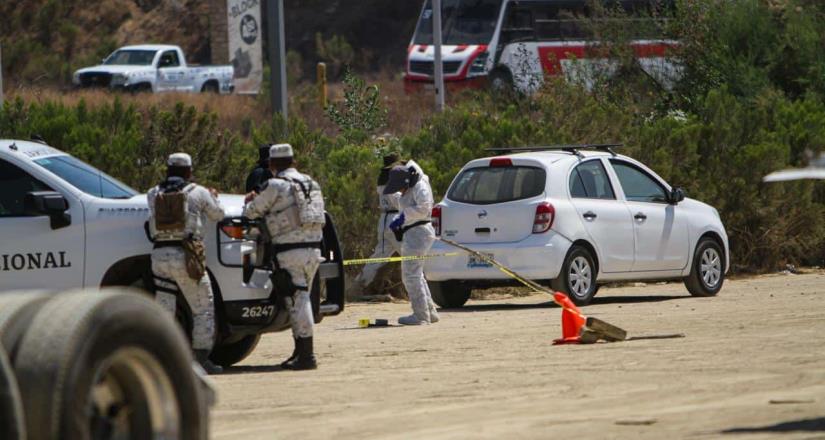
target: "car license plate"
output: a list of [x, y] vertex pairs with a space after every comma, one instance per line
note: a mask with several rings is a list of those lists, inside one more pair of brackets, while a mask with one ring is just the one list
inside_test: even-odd
[[[469, 255], [467, 267], [470, 268], [488, 268], [493, 266], [486, 261], [474, 255]], [[490, 253], [485, 253], [485, 255], [490, 258], [494, 258], [494, 255]]]

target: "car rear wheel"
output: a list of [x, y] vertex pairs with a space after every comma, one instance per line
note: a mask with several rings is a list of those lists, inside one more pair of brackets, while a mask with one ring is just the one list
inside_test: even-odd
[[715, 240], [708, 238], [704, 238], [698, 243], [694, 257], [690, 275], [684, 279], [685, 285], [690, 293], [694, 296], [703, 297], [714, 296], [721, 290], [725, 277], [725, 265], [722, 248]]
[[472, 290], [466, 286], [456, 282], [434, 282], [428, 281], [428, 286], [434, 302], [442, 308], [461, 308], [468, 300]]
[[575, 246], [571, 248], [566, 257], [559, 275], [550, 285], [554, 290], [564, 292], [577, 306], [583, 306], [589, 304], [595, 295], [597, 290], [596, 277], [596, 267], [591, 253], [585, 248], [581, 246]]
[[210, 355], [210, 359], [215, 363], [223, 367], [229, 367], [241, 361], [250, 355], [256, 347], [260, 339], [261, 334], [255, 334], [246, 336], [237, 341], [230, 343], [222, 344], [215, 347]]

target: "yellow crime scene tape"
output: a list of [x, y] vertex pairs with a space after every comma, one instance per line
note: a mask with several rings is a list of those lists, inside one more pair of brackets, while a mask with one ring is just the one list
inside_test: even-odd
[[563, 309], [580, 317], [586, 318], [581, 312], [570, 308], [555, 299], [554, 293], [543, 286], [518, 274], [489, 256], [469, 248], [451, 240], [440, 238], [442, 242], [465, 251], [473, 255], [494, 266], [502, 272], [536, 292], [550, 295], [554, 302]]
[[452, 257], [462, 255], [456, 251], [452, 253], [448, 253], [418, 256], [403, 256], [379, 258], [352, 259], [343, 261], [343, 265], [347, 266], [350, 265], [361, 265], [379, 263], [387, 263], [427, 259], [439, 257]]

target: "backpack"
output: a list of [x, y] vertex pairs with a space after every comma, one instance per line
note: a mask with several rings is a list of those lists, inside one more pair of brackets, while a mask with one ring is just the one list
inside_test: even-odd
[[185, 230], [188, 213], [188, 195], [195, 188], [195, 184], [188, 184], [184, 181], [179, 182], [175, 182], [171, 185], [165, 186], [168, 181], [163, 183], [155, 199], [154, 213], [155, 229], [160, 235], [178, 235], [182, 236]]
[[278, 177], [291, 183], [292, 194], [295, 200], [299, 219], [302, 227], [323, 227], [326, 222], [324, 201], [319, 185], [313, 179], [305, 175], [303, 180], [286, 177]]

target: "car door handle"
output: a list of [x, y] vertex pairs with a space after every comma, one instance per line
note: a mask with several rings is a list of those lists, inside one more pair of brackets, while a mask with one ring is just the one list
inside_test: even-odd
[[587, 220], [593, 220], [597, 218], [597, 214], [596, 214], [591, 211], [589, 211], [585, 213], [584, 212], [583, 217]]
[[634, 215], [634, 218], [639, 221], [643, 221], [647, 219], [647, 217], [644, 213], [640, 212], [639, 212]]

